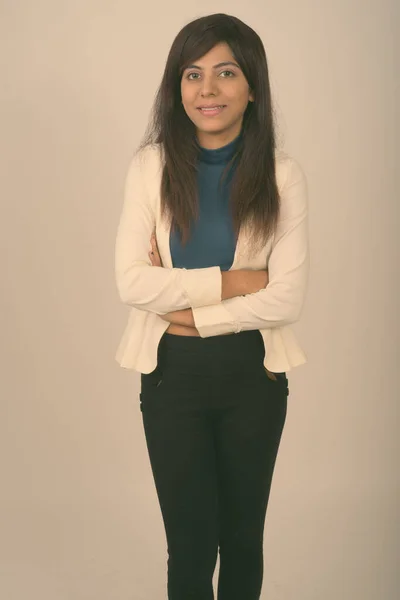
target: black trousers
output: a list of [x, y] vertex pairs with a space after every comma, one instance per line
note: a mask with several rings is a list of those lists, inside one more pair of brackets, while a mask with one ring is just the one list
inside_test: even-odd
[[168, 600], [214, 600], [212, 581], [219, 549], [220, 565], [218, 585], [218, 600], [259, 600], [263, 577], [263, 536], [266, 512], [275, 462], [287, 412], [288, 381], [285, 373], [276, 373], [276, 380], [270, 379], [263, 366], [264, 346], [260, 332], [256, 330], [206, 338], [179, 336], [165, 333], [159, 343], [157, 368], [150, 374], [141, 374], [141, 409], [148, 452], [166, 533], [168, 552]]

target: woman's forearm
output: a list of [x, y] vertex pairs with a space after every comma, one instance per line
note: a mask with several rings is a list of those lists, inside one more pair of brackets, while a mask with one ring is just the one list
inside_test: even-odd
[[[236, 270], [232, 271], [222, 271], [222, 281], [221, 300], [243, 295], [257, 291], [267, 285], [268, 279], [267, 271]], [[192, 308], [170, 312], [164, 315], [160, 315], [163, 319], [171, 323], [188, 327], [195, 327], [195, 323]]]
[[[222, 300], [235, 297], [246, 293], [244, 275], [244, 271], [237, 270], [235, 271], [223, 271], [222, 274], [221, 301]], [[159, 315], [161, 318], [170, 323], [187, 327], [195, 327], [192, 308], [181, 310], [173, 311], [163, 315]]]
[[221, 300], [229, 299], [244, 294], [243, 275], [243, 270], [234, 270], [232, 271], [221, 271], [222, 279]]
[[222, 282], [221, 299], [223, 300], [234, 297], [254, 293], [267, 286], [268, 282], [268, 270], [263, 270], [239, 269], [240, 270], [226, 271], [222, 272]]
[[182, 310], [170, 312], [164, 315], [160, 315], [163, 319], [171, 323], [188, 327], [195, 327], [195, 324], [193, 316], [193, 312], [191, 308]]

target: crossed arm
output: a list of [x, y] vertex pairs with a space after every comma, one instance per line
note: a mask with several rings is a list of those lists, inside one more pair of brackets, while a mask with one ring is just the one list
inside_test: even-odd
[[[162, 319], [172, 324], [175, 324], [187, 327], [195, 328], [195, 325], [192, 308], [187, 309], [174, 311], [164, 314], [159, 315]], [[159, 254], [158, 248], [155, 236], [153, 231], [151, 238], [151, 243], [152, 251], [148, 253], [153, 267], [154, 266], [158, 266], [163, 267], [162, 263], [161, 258]]]
[[[147, 228], [151, 237], [151, 229], [154, 225], [154, 215], [148, 197], [149, 191], [145, 184], [150, 178], [151, 173], [143, 172], [147, 162], [137, 160], [133, 162], [127, 178], [124, 204], [117, 235], [115, 255], [116, 280], [121, 300], [130, 306], [155, 313], [168, 322], [183, 327], [194, 328], [204, 337], [259, 328], [282, 327], [298, 320], [304, 300], [308, 273], [307, 190], [305, 178], [300, 166], [292, 159], [286, 159], [278, 164], [277, 175], [282, 203], [279, 221], [268, 260], [268, 272], [243, 269], [223, 272], [217, 267], [190, 270], [157, 268], [149, 278], [146, 242], [140, 235]], [[229, 294], [224, 291], [225, 283], [243, 285], [239, 278], [252, 283], [252, 289], [231, 290]], [[263, 273], [266, 279], [264, 283], [253, 284], [256, 278]], [[152, 265], [162, 267], [151, 260]]]
[[[221, 273], [222, 277], [222, 282], [221, 299], [223, 300], [246, 294], [255, 292], [268, 284], [268, 274], [267, 270], [258, 271], [248, 270], [236, 270], [234, 271], [224, 271]], [[196, 329], [192, 308], [189, 308], [158, 315], [164, 320], [170, 323], [182, 326]], [[162, 267], [162, 263], [154, 233], [153, 233], [150, 240], [152, 249], [149, 255], [152, 265]]]

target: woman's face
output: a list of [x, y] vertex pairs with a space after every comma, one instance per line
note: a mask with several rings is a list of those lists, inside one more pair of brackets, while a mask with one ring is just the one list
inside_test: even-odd
[[[193, 64], [188, 66], [183, 73], [181, 83], [182, 103], [187, 114], [196, 127], [197, 137], [200, 145], [210, 149], [217, 148], [227, 144], [236, 138], [240, 133], [244, 114], [249, 101], [254, 101], [254, 97], [249, 88], [248, 82], [233, 55], [227, 43], [220, 43]], [[203, 110], [199, 107], [215, 106], [224, 106], [210, 111]]]

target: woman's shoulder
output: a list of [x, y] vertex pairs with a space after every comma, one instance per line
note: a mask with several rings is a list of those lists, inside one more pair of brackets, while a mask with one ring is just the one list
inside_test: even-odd
[[147, 144], [136, 149], [133, 156], [134, 161], [143, 165], [146, 165], [151, 163], [160, 162], [162, 157], [162, 149], [161, 144], [151, 143], [152, 144]]
[[276, 178], [279, 191], [285, 186], [290, 185], [294, 182], [300, 179], [305, 179], [305, 174], [301, 164], [294, 156], [281, 149], [275, 149], [275, 162]]
[[138, 147], [134, 152], [130, 162], [129, 172], [134, 176], [138, 175], [147, 179], [148, 178], [153, 179], [160, 170], [162, 163], [161, 144], [146, 144], [148, 145]]

